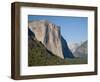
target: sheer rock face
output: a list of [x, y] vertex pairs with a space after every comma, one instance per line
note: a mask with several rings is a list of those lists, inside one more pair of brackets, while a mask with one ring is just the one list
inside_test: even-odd
[[[70, 52], [66, 54], [68, 55], [73, 55], [70, 51], [71, 50], [68, 50], [68, 46], [66, 50], [66, 48], [66, 46], [64, 49], [64, 45], [62, 45], [62, 37], [63, 38], [60, 33], [60, 27], [59, 27], [52, 23], [46, 20], [41, 20], [39, 21], [35, 21], [29, 22], [29, 25], [28, 26], [30, 30], [34, 33], [37, 40], [42, 42], [43, 45], [50, 51], [54, 54], [63, 59], [66, 57], [64, 51], [66, 51], [67, 50], [68, 51]], [[63, 40], [64, 43], [63, 44], [65, 44], [67, 45], [66, 41]], [[73, 56], [68, 56], [71, 57]]]

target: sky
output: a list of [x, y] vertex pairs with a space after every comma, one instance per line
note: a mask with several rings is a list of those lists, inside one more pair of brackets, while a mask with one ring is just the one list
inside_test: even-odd
[[47, 20], [55, 24], [55, 25], [60, 26], [61, 32], [61, 34], [67, 42], [68, 44], [73, 43], [80, 43], [82, 41], [86, 41], [88, 38], [88, 18], [86, 17], [77, 17], [63, 16], [50, 16], [36, 15], [28, 15], [28, 21], [39, 20]]

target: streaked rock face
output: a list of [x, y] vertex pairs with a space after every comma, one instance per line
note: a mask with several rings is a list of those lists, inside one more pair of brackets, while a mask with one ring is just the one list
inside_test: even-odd
[[[46, 20], [41, 20], [39, 21], [35, 21], [29, 22], [29, 25], [28, 26], [30, 30], [34, 33], [37, 40], [42, 42], [42, 45], [43, 43], [45, 47], [54, 54], [63, 59], [65, 58], [63, 57], [66, 57], [64, 52], [67, 51], [68, 51], [70, 52], [66, 53], [66, 55], [72, 55], [68, 57], [73, 57], [73, 54], [68, 50], [67, 44], [66, 41], [63, 40], [63, 43], [62, 42], [63, 37], [61, 36], [60, 31], [60, 27], [59, 27], [52, 23]], [[61, 44], [65, 44], [63, 45]], [[63, 48], [64, 47], [66, 48]]]

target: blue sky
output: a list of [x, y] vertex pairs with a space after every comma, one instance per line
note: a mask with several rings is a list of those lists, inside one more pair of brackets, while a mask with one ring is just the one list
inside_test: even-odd
[[84, 41], [88, 39], [88, 34], [87, 36], [88, 32], [88, 29], [87, 31], [88, 27], [88, 18], [86, 17], [76, 17], [62, 16], [50, 16], [36, 15], [29, 15], [28, 17], [28, 21], [37, 20], [48, 20], [56, 25], [61, 27], [61, 34], [68, 43], [73, 43], [71, 42], [80, 43], [82, 41]]

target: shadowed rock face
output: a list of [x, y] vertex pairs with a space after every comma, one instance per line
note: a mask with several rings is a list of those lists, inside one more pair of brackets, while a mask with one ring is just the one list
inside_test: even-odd
[[74, 58], [73, 54], [72, 53], [68, 47], [66, 40], [61, 36], [61, 40], [62, 44], [61, 42], [62, 46], [62, 51], [65, 59], [66, 58]]
[[57, 56], [63, 59], [67, 57], [70, 58], [74, 57], [70, 50], [69, 49], [67, 45], [66, 39], [65, 41], [64, 38], [61, 36], [60, 31], [60, 27], [59, 27], [52, 23], [46, 20], [41, 20], [39, 21], [35, 21], [29, 22], [29, 28], [34, 34], [35, 38], [39, 41], [41, 41], [42, 44], [51, 52]]

